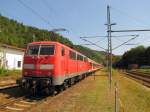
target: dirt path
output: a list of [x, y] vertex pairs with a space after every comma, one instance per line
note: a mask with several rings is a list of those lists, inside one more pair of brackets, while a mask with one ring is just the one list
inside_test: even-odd
[[107, 94], [110, 92], [108, 87], [107, 77], [101, 72], [97, 72], [96, 76], [97, 75], [101, 75], [95, 77], [95, 81], [93, 76], [90, 76], [84, 80], [75, 85], [51, 99], [49, 101], [48, 99], [41, 104], [36, 107], [28, 111], [31, 112], [111, 112], [114, 110], [113, 107], [113, 99], [110, 94]]

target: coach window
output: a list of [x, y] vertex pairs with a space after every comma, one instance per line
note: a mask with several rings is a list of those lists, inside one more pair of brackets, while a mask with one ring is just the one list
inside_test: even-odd
[[61, 49], [61, 55], [64, 56], [65, 54], [65, 50], [63, 46]]

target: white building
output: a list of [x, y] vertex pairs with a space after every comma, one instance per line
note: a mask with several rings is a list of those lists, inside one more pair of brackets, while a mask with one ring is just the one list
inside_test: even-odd
[[13, 69], [20, 70], [22, 69], [23, 59], [25, 49], [19, 48], [4, 44], [0, 44], [0, 67], [2, 67], [6, 69], [11, 69], [9, 70]]

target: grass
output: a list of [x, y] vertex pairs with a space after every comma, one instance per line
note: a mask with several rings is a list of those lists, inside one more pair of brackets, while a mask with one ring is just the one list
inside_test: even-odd
[[8, 70], [1, 68], [0, 69], [0, 77], [5, 77], [10, 76], [19, 77], [21, 75], [21, 71], [19, 70]]
[[54, 101], [48, 100], [44, 103], [43, 103], [39, 106], [35, 108], [31, 111], [30, 112], [70, 112], [114, 112], [114, 95], [110, 94], [111, 93], [109, 89], [108, 77], [104, 74], [106, 74], [106, 72], [97, 71], [99, 72], [96, 72], [95, 80], [93, 75], [86, 78], [77, 84], [73, 86], [65, 91], [57, 95], [56, 96]]
[[[102, 72], [100, 71], [95, 74], [97, 75], [104, 75], [102, 76], [96, 76], [95, 79], [95, 81], [93, 76], [90, 76], [90, 80], [86, 81], [87, 85], [89, 85], [85, 89], [80, 91], [80, 94], [77, 99], [79, 100], [77, 101], [75, 101], [74, 108], [71, 108], [70, 111], [77, 112], [107, 112], [113, 112], [114, 110], [114, 96], [112, 94], [110, 95], [108, 79], [106, 75], [105, 77], [105, 72]], [[106, 71], [104, 68], [102, 71]]]
[[10, 85], [16, 83], [16, 80], [21, 77], [21, 71], [19, 70], [10, 70], [2, 69], [1, 67], [0, 72], [0, 85], [1, 87], [4, 86]]
[[[109, 112], [114, 112], [114, 96], [115, 98], [114, 92], [115, 94], [114, 87], [114, 83], [117, 82], [119, 98], [121, 102], [120, 104], [118, 101], [118, 106], [121, 107], [118, 112], [150, 112], [150, 89], [138, 83], [133, 80], [126, 77], [121, 73], [120, 74], [117, 70], [113, 70], [113, 82], [111, 91], [109, 88], [109, 83], [107, 75], [107, 69], [101, 69], [103, 70], [97, 72], [96, 75], [102, 75], [100, 76], [96, 76], [94, 81], [94, 76], [90, 76], [84, 80], [79, 83], [81, 84], [77, 84], [66, 91], [62, 93], [56, 97], [54, 102], [48, 101], [47, 100], [45, 105], [45, 103], [41, 104], [41, 106], [32, 110], [34, 111], [40, 110], [40, 112], [44, 112], [46, 108], [47, 112], [54, 112], [52, 111], [59, 112]], [[7, 73], [18, 74], [19, 74], [20, 71], [7, 71]], [[122, 106], [119, 105], [122, 104]]]
[[[41, 112], [91, 112], [114, 112], [115, 103], [114, 100], [115, 99], [114, 82], [117, 82], [118, 88], [118, 92], [121, 103], [118, 102], [118, 104], [122, 104], [122, 108], [119, 108], [119, 111], [116, 112], [150, 112], [150, 89], [149, 89], [134, 81], [133, 80], [123, 76], [124, 75], [120, 73], [116, 70], [113, 70], [113, 83], [111, 91], [109, 88], [109, 83], [106, 71], [107, 71], [107, 69], [103, 69], [103, 70], [97, 72], [96, 74], [95, 81], [93, 76], [90, 76], [84, 80], [65, 91], [61, 93], [56, 96], [54, 101], [48, 100], [46, 102], [35, 108], [31, 111], [29, 112], [36, 112], [34, 111]], [[120, 105], [117, 106], [121, 107]], [[124, 111], [121, 110], [125, 109], [124, 110]], [[102, 76], [97, 76], [100, 75]]]
[[[106, 76], [97, 76], [95, 81], [91, 83], [95, 83], [90, 85], [92, 86], [91, 87], [83, 92], [81, 94], [80, 99], [81, 99], [80, 103], [84, 103], [85, 106], [89, 106], [87, 107], [90, 108], [89, 112], [113, 112], [114, 110], [113, 102], [114, 100], [113, 94], [112, 97], [109, 93], [109, 84]], [[96, 74], [100, 74], [100, 75], [104, 73], [97, 72], [99, 73]]]
[[123, 105], [123, 106], [125, 110], [125, 112], [150, 112], [150, 89], [134, 81], [133, 80], [123, 76], [123, 74], [121, 74], [117, 71], [114, 71], [114, 75], [115, 74], [113, 78], [114, 78], [114, 79], [118, 84], [119, 96]]

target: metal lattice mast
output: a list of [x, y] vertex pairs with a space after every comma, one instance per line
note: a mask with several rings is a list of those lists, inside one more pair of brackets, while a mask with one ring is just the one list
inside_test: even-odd
[[111, 27], [112, 23], [111, 25], [110, 14], [110, 8], [111, 7], [107, 6], [107, 29], [108, 43], [108, 52], [107, 50], [108, 56], [108, 65], [109, 79], [110, 87], [111, 89], [112, 77], [112, 48], [111, 35]]

